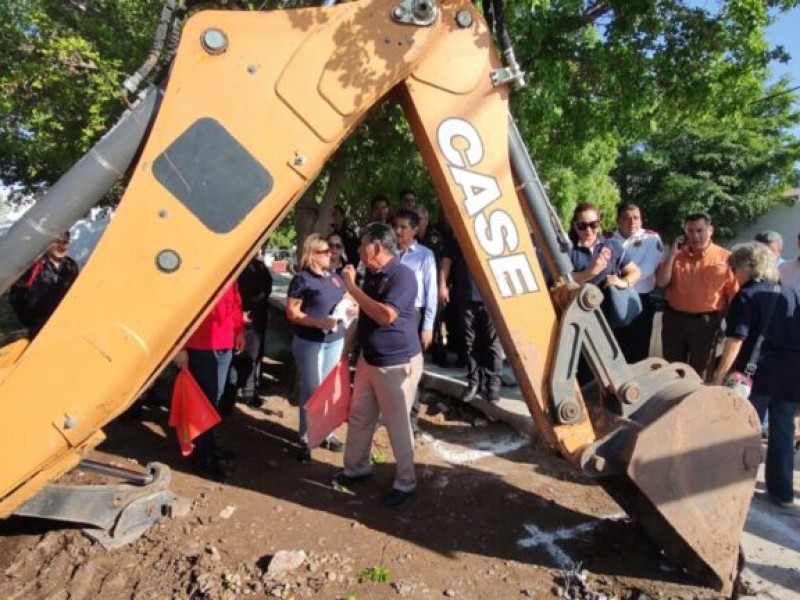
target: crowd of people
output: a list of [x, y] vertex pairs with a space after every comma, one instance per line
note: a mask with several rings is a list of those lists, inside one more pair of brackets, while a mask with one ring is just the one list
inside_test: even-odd
[[[664, 304], [661, 340], [662, 355], [667, 361], [688, 363], [707, 383], [735, 385], [734, 375], [745, 375], [750, 399], [762, 421], [768, 440], [765, 476], [769, 500], [782, 507], [794, 505], [793, 478], [794, 451], [796, 447], [795, 416], [800, 405], [800, 259], [784, 262], [781, 258], [783, 242], [777, 231], [760, 232], [753, 242], [736, 245], [731, 252], [713, 242], [714, 228], [711, 217], [705, 213], [691, 213], [683, 218], [683, 233], [666, 249], [657, 233], [644, 228], [640, 206], [626, 202], [617, 209], [617, 229], [604, 239], [599, 236], [600, 218], [594, 205], [578, 205], [572, 221], [573, 250], [572, 255], [575, 282], [627, 288], [634, 285], [641, 302], [641, 313], [629, 324], [615, 328], [615, 336], [627, 361], [633, 363], [648, 358], [653, 329], [655, 287], [662, 289]], [[579, 370], [579, 380], [588, 376]], [[720, 333], [724, 339], [718, 352]]]
[[[331, 435], [322, 444], [328, 451], [343, 452], [343, 470], [333, 478], [336, 485], [350, 486], [371, 476], [371, 441], [379, 422], [386, 427], [396, 462], [396, 478], [383, 503], [393, 508], [405, 502], [415, 491], [414, 438], [418, 431], [418, 389], [425, 352], [439, 365], [466, 368], [467, 385], [460, 399], [467, 403], [479, 396], [492, 403], [501, 398], [503, 351], [493, 321], [445, 215], [435, 225], [413, 189], [400, 192], [394, 212], [387, 196], [373, 196], [369, 208], [370, 222], [359, 228], [352, 227], [342, 206], [334, 206], [329, 232], [307, 235], [287, 293], [286, 316], [293, 328], [292, 351], [298, 375], [299, 461], [310, 461], [305, 403], [338, 361], [352, 354], [355, 374], [345, 442]], [[618, 205], [614, 232], [602, 232], [602, 215], [596, 204], [582, 203], [575, 208], [569, 227], [573, 282], [594, 284], [604, 290], [625, 290], [638, 298], [640, 308], [631, 320], [611, 325], [626, 360], [633, 364], [649, 357], [658, 289], [663, 295], [662, 354], [667, 361], [688, 363], [708, 383], [725, 384], [731, 373], [743, 373], [752, 379], [751, 401], [768, 430], [766, 480], [769, 497], [781, 506], [793, 504], [792, 474], [795, 444], [795, 418], [800, 396], [800, 260], [782, 261], [783, 239], [775, 232], [761, 232], [754, 241], [728, 250], [713, 242], [714, 226], [709, 214], [698, 212], [683, 217], [683, 233], [666, 247], [657, 232], [646, 229], [641, 208], [632, 202]], [[175, 359], [179, 366], [188, 368], [223, 417], [230, 413], [237, 400], [257, 405], [271, 274], [258, 254], [218, 301]], [[70, 239], [66, 234], [55, 241], [10, 290], [10, 301], [20, 319], [35, 337], [77, 276], [77, 265], [66, 256]], [[213, 428], [197, 440], [192, 462], [197, 472], [217, 480], [224, 475], [220, 462], [228, 453], [215, 442]], [[577, 373], [581, 385], [593, 377], [584, 362]]]

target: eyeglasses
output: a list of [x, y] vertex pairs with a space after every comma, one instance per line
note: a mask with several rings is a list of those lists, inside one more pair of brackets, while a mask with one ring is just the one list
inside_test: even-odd
[[600, 222], [597, 220], [589, 222], [578, 222], [574, 224], [576, 228], [581, 231], [585, 231], [590, 228], [594, 230], [598, 229]]
[[326, 249], [322, 249], [315, 251], [315, 254], [330, 254], [331, 250], [330, 248], [324, 248]]
[[336, 243], [333, 243], [328, 246], [332, 249], [342, 249], [344, 245]]

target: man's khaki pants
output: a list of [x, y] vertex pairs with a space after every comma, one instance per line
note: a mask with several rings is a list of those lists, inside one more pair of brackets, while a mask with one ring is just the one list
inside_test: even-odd
[[393, 488], [410, 493], [417, 486], [414, 465], [414, 441], [409, 417], [423, 369], [423, 358], [421, 353], [413, 357], [409, 363], [388, 367], [370, 366], [361, 355], [357, 363], [354, 387], [351, 402], [344, 458], [344, 474], [348, 476], [358, 476], [370, 473], [372, 469], [371, 452], [372, 441], [378, 420], [382, 414], [396, 463], [396, 472]]

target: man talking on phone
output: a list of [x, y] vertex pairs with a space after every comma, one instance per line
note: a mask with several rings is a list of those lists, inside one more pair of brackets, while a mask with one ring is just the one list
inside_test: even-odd
[[714, 230], [709, 214], [704, 213], [694, 213], [684, 217], [684, 234], [674, 241], [656, 273], [656, 284], [664, 289], [666, 303], [663, 321], [662, 335], [663, 355], [666, 360], [686, 362], [704, 377], [715, 336], [725, 311], [739, 288], [733, 273], [727, 263], [728, 250], [711, 242]]

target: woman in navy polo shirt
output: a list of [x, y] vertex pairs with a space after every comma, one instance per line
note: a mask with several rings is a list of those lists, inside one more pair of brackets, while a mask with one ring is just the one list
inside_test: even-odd
[[769, 413], [769, 427], [765, 474], [767, 493], [771, 501], [785, 508], [794, 504], [793, 479], [794, 414], [800, 401], [800, 298], [794, 288], [779, 284], [776, 257], [767, 246], [759, 242], [751, 242], [735, 246], [728, 258], [728, 263], [741, 287], [728, 308], [723, 352], [711, 383], [722, 384], [729, 370], [743, 372], [751, 358], [757, 338], [763, 334], [764, 338], [757, 360], [750, 398], [762, 422], [767, 409]]
[[598, 208], [593, 203], [581, 203], [575, 208], [571, 224], [570, 237], [573, 242], [573, 248], [570, 255], [574, 270], [573, 277], [576, 283], [590, 283], [601, 287], [612, 285], [621, 288], [626, 288], [635, 284], [640, 276], [639, 268], [627, 258], [623, 256], [623, 249], [616, 240], [604, 238], [600, 235], [600, 217]]
[[[573, 279], [577, 284], [590, 283], [601, 287], [612, 286], [626, 288], [634, 285], [641, 275], [637, 266], [623, 255], [623, 248], [616, 240], [604, 238], [600, 234], [600, 214], [598, 209], [593, 203], [582, 203], [575, 207], [570, 229], [570, 235], [573, 245], [570, 256], [573, 267]], [[581, 357], [576, 375], [579, 385], [584, 386], [593, 379], [593, 374], [586, 360]]]
[[[331, 268], [331, 252], [329, 242], [318, 234], [311, 234], [305, 239], [297, 273], [290, 282], [287, 294], [286, 317], [294, 325], [293, 352], [299, 377], [298, 403], [300, 416], [299, 433], [302, 444], [298, 457], [303, 463], [310, 460], [310, 451], [307, 445], [307, 426], [305, 406], [307, 399], [341, 358], [344, 343], [345, 327], [330, 315], [345, 295], [344, 281]], [[332, 435], [321, 446], [332, 451], [341, 452], [344, 445]]]

